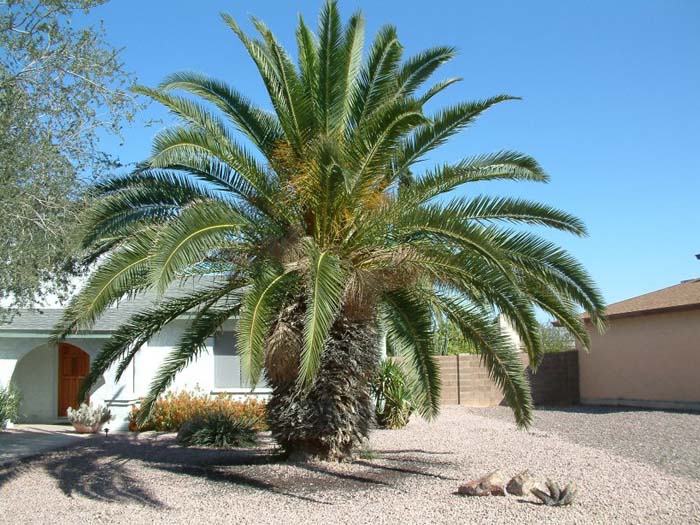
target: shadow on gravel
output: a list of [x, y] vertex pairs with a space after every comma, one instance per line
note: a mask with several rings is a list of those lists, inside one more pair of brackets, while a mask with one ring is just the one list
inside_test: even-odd
[[378, 449], [374, 451], [380, 454], [408, 454], [417, 453], [431, 455], [454, 455], [454, 452], [445, 452], [429, 451], [422, 449], [390, 449], [384, 450]]
[[407, 468], [384, 465], [371, 463], [363, 460], [358, 460], [353, 463], [374, 469], [389, 471], [404, 474], [420, 476], [452, 481], [456, 480], [458, 478], [449, 477], [424, 471]]
[[[446, 479], [452, 479], [411, 467], [414, 462], [435, 465], [429, 455], [449, 454], [422, 450], [386, 450], [379, 460], [389, 460], [397, 464], [387, 465], [358, 460], [348, 464], [300, 463], [287, 463], [273, 448], [221, 450], [179, 447], [171, 436], [155, 435], [151, 436], [115, 435], [108, 438], [99, 438], [59, 451], [0, 466], [0, 486], [30, 470], [42, 470], [55, 479], [60, 490], [69, 498], [78, 496], [105, 502], [132, 502], [161, 509], [165, 506], [158, 498], [159, 483], [152, 483], [158, 476], [156, 470], [193, 478], [201, 478], [226, 488], [238, 487], [321, 504], [333, 504], [317, 497], [320, 493], [326, 496], [334, 491], [342, 493], [397, 486], [405, 479], [418, 476]], [[426, 455], [424, 460], [411, 457], [417, 453]]]
[[0, 465], [0, 487], [18, 477], [30, 468], [28, 464], [32, 458], [23, 458], [25, 459], [18, 460]]
[[594, 405], [570, 405], [566, 406], [544, 405], [540, 406], [538, 405], [535, 410], [543, 412], [557, 412], [577, 414], [598, 415], [647, 412], [648, 413], [656, 413], [687, 414], [696, 415], [700, 414], [700, 410], [679, 408], [653, 408], [622, 406]]

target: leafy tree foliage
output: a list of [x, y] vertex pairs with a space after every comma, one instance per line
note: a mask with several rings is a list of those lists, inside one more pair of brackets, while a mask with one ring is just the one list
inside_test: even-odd
[[545, 353], [555, 353], [573, 350], [575, 346], [575, 338], [564, 328], [560, 326], [554, 326], [550, 323], [542, 323], [540, 327], [542, 342]]
[[103, 27], [75, 28], [71, 21], [76, 13], [89, 11], [107, 0], [9, 0], [0, 3], [0, 184], [4, 190], [0, 193], [0, 300], [14, 307], [40, 302], [50, 294], [62, 295], [67, 291], [69, 279], [78, 269], [74, 255], [78, 245], [76, 235], [76, 216], [87, 200], [86, 187], [116, 164], [116, 160], [100, 150], [99, 137], [104, 133], [118, 134], [123, 121], [131, 119], [136, 108], [135, 100], [122, 89], [132, 81], [119, 59], [119, 52], [105, 41]]
[[[93, 362], [86, 389], [114, 364], [123, 371], [138, 347], [169, 322], [188, 311], [189, 326], [152, 383], [144, 414], [177, 374], [204, 350], [206, 340], [232, 316], [238, 317], [238, 350], [251, 385], [264, 373], [273, 390], [267, 415], [272, 434], [289, 453], [341, 458], [367, 434], [372, 413], [369, 383], [379, 363], [379, 333], [385, 331], [389, 343], [401, 356], [417, 411], [430, 419], [439, 411], [440, 379], [435, 359], [435, 318], [448, 319], [481, 356], [521, 425], [530, 424], [532, 402], [522, 363], [497, 325], [496, 314], [505, 315], [519, 333], [535, 369], [544, 353], [535, 308], [545, 309], [585, 344], [589, 339], [576, 310], [582, 306], [600, 324], [603, 302], [592, 280], [572, 256], [533, 232], [514, 229], [510, 225], [534, 225], [585, 235], [585, 226], [574, 216], [541, 203], [504, 197], [455, 195], [451, 191], [476, 181], [505, 180], [545, 182], [549, 179], [535, 159], [518, 152], [502, 151], [430, 167], [424, 158], [494, 105], [514, 99], [506, 95], [453, 105], [428, 115], [424, 103], [457, 81], [452, 79], [426, 84], [440, 66], [454, 57], [455, 49], [441, 45], [406, 58], [393, 26], [382, 27], [363, 58], [364, 19], [356, 13], [343, 25], [335, 1], [323, 6], [316, 35], [301, 18], [296, 32], [298, 48], [296, 64], [263, 22], [252, 19], [259, 36], [250, 38], [230, 16], [223, 17], [256, 64], [274, 111], [265, 111], [226, 83], [197, 73], [176, 73], [157, 87], [138, 90], [170, 109], [178, 122], [155, 136], [152, 153], [135, 172], [99, 184], [97, 201], [90, 212], [85, 247], [100, 262], [85, 288], [70, 304], [56, 336], [87, 328], [111, 305], [132, 294], [153, 293], [155, 303], [124, 324]], [[193, 283], [176, 295], [169, 291], [185, 279]]]

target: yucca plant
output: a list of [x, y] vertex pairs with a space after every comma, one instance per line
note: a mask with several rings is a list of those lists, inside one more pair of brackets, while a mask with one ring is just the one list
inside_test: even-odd
[[411, 393], [402, 369], [393, 359], [386, 359], [379, 365], [378, 370], [371, 383], [371, 389], [375, 404], [375, 415], [377, 424], [382, 428], [395, 429], [403, 428], [408, 424], [414, 408]]
[[259, 424], [257, 418], [246, 415], [234, 415], [225, 411], [213, 410], [199, 415], [183, 424], [177, 435], [177, 442], [184, 446], [197, 446], [223, 448], [244, 447], [251, 447], [257, 445], [257, 428]]
[[[176, 375], [203, 351], [206, 341], [228, 318], [238, 318], [238, 351], [251, 385], [265, 375], [274, 392], [267, 411], [272, 434], [288, 452], [330, 458], [342, 457], [368, 433], [372, 412], [369, 384], [378, 364], [380, 332], [403, 357], [419, 413], [430, 419], [439, 411], [440, 379], [434, 356], [434, 318], [449, 318], [478, 351], [522, 426], [530, 423], [532, 402], [523, 366], [494, 321], [496, 314], [506, 315], [522, 338], [534, 369], [542, 359], [542, 349], [535, 307], [545, 310], [586, 344], [589, 338], [576, 312], [580, 306], [600, 324], [603, 302], [592, 281], [579, 263], [562, 249], [530, 231], [511, 229], [510, 225], [537, 225], [582, 235], [586, 232], [581, 220], [549, 206], [514, 198], [450, 194], [459, 187], [478, 181], [503, 180], [546, 182], [548, 177], [533, 157], [506, 150], [427, 168], [421, 160], [493, 106], [515, 98], [507, 95], [457, 104], [429, 115], [424, 104], [460, 79], [450, 78], [425, 87], [437, 69], [456, 55], [453, 47], [435, 47], [405, 59], [394, 26], [382, 27], [364, 57], [364, 19], [356, 13], [343, 25], [335, 1], [322, 6], [316, 35], [299, 17], [296, 63], [261, 20], [251, 19], [260, 37], [248, 37], [229, 15], [223, 16], [256, 65], [274, 111], [263, 110], [226, 83], [197, 73], [175, 73], [154, 89], [142, 87], [136, 90], [169, 108], [178, 122], [155, 137], [152, 154], [133, 173], [108, 180], [97, 187], [98, 199], [88, 218], [85, 245], [96, 267], [80, 294], [71, 302], [55, 335], [88, 328], [106, 309], [127, 296], [148, 292], [165, 295], [119, 328], [93, 362], [84, 392], [113, 364], [119, 377], [140, 347], [168, 323], [189, 311], [189, 326], [153, 381], [142, 415]], [[174, 295], [167, 292], [186, 280], [193, 282]]]

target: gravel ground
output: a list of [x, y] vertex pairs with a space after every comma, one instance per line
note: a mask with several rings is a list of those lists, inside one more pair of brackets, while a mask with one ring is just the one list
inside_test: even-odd
[[[73, 448], [0, 468], [0, 521], [11, 523], [285, 523], [589, 523], [700, 523], [700, 481], [685, 475], [671, 475], [641, 456], [635, 460], [633, 447], [623, 449], [623, 455], [592, 435], [607, 433], [611, 423], [606, 414], [541, 412], [535, 430], [521, 433], [496, 410], [448, 407], [432, 425], [416, 419], [404, 430], [374, 432], [370, 444], [377, 457], [344, 464], [289, 464], [278, 462], [271, 444], [254, 451], [224, 452], [176, 447], [171, 436], [149, 434], [96, 437]], [[467, 498], [454, 494], [458, 484], [499, 468], [508, 476], [525, 469], [562, 481], [576, 481], [580, 489], [576, 505], [566, 508], [546, 508], [520, 497]], [[659, 452], [668, 441], [682, 440], [698, 428], [698, 416], [664, 430], [665, 412], [649, 412], [648, 417], [635, 419], [634, 430], [659, 440]], [[544, 421], [563, 416], [562, 428], [578, 427], [573, 434], [551, 430]]]
[[[700, 414], [613, 407], [595, 407], [578, 406], [574, 407], [543, 409], [537, 410], [533, 429], [535, 433], [555, 434], [570, 441], [592, 447], [610, 450], [619, 455], [654, 465], [668, 473], [700, 480]], [[507, 422], [512, 421], [512, 412], [506, 407], [470, 409], [471, 413]]]

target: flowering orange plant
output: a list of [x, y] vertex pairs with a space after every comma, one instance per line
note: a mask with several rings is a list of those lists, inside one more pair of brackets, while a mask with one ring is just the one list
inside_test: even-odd
[[170, 392], [158, 399], [154, 405], [150, 416], [144, 424], [137, 424], [140, 406], [133, 406], [129, 418], [129, 430], [134, 431], [146, 431], [153, 430], [157, 431], [174, 432], [178, 431], [183, 424], [197, 416], [201, 416], [214, 412], [222, 413], [237, 417], [249, 417], [258, 420], [257, 430], [267, 430], [267, 425], [265, 415], [266, 402], [250, 399], [243, 401], [237, 401], [223, 394], [212, 397], [198, 391], [192, 392], [184, 391]]

